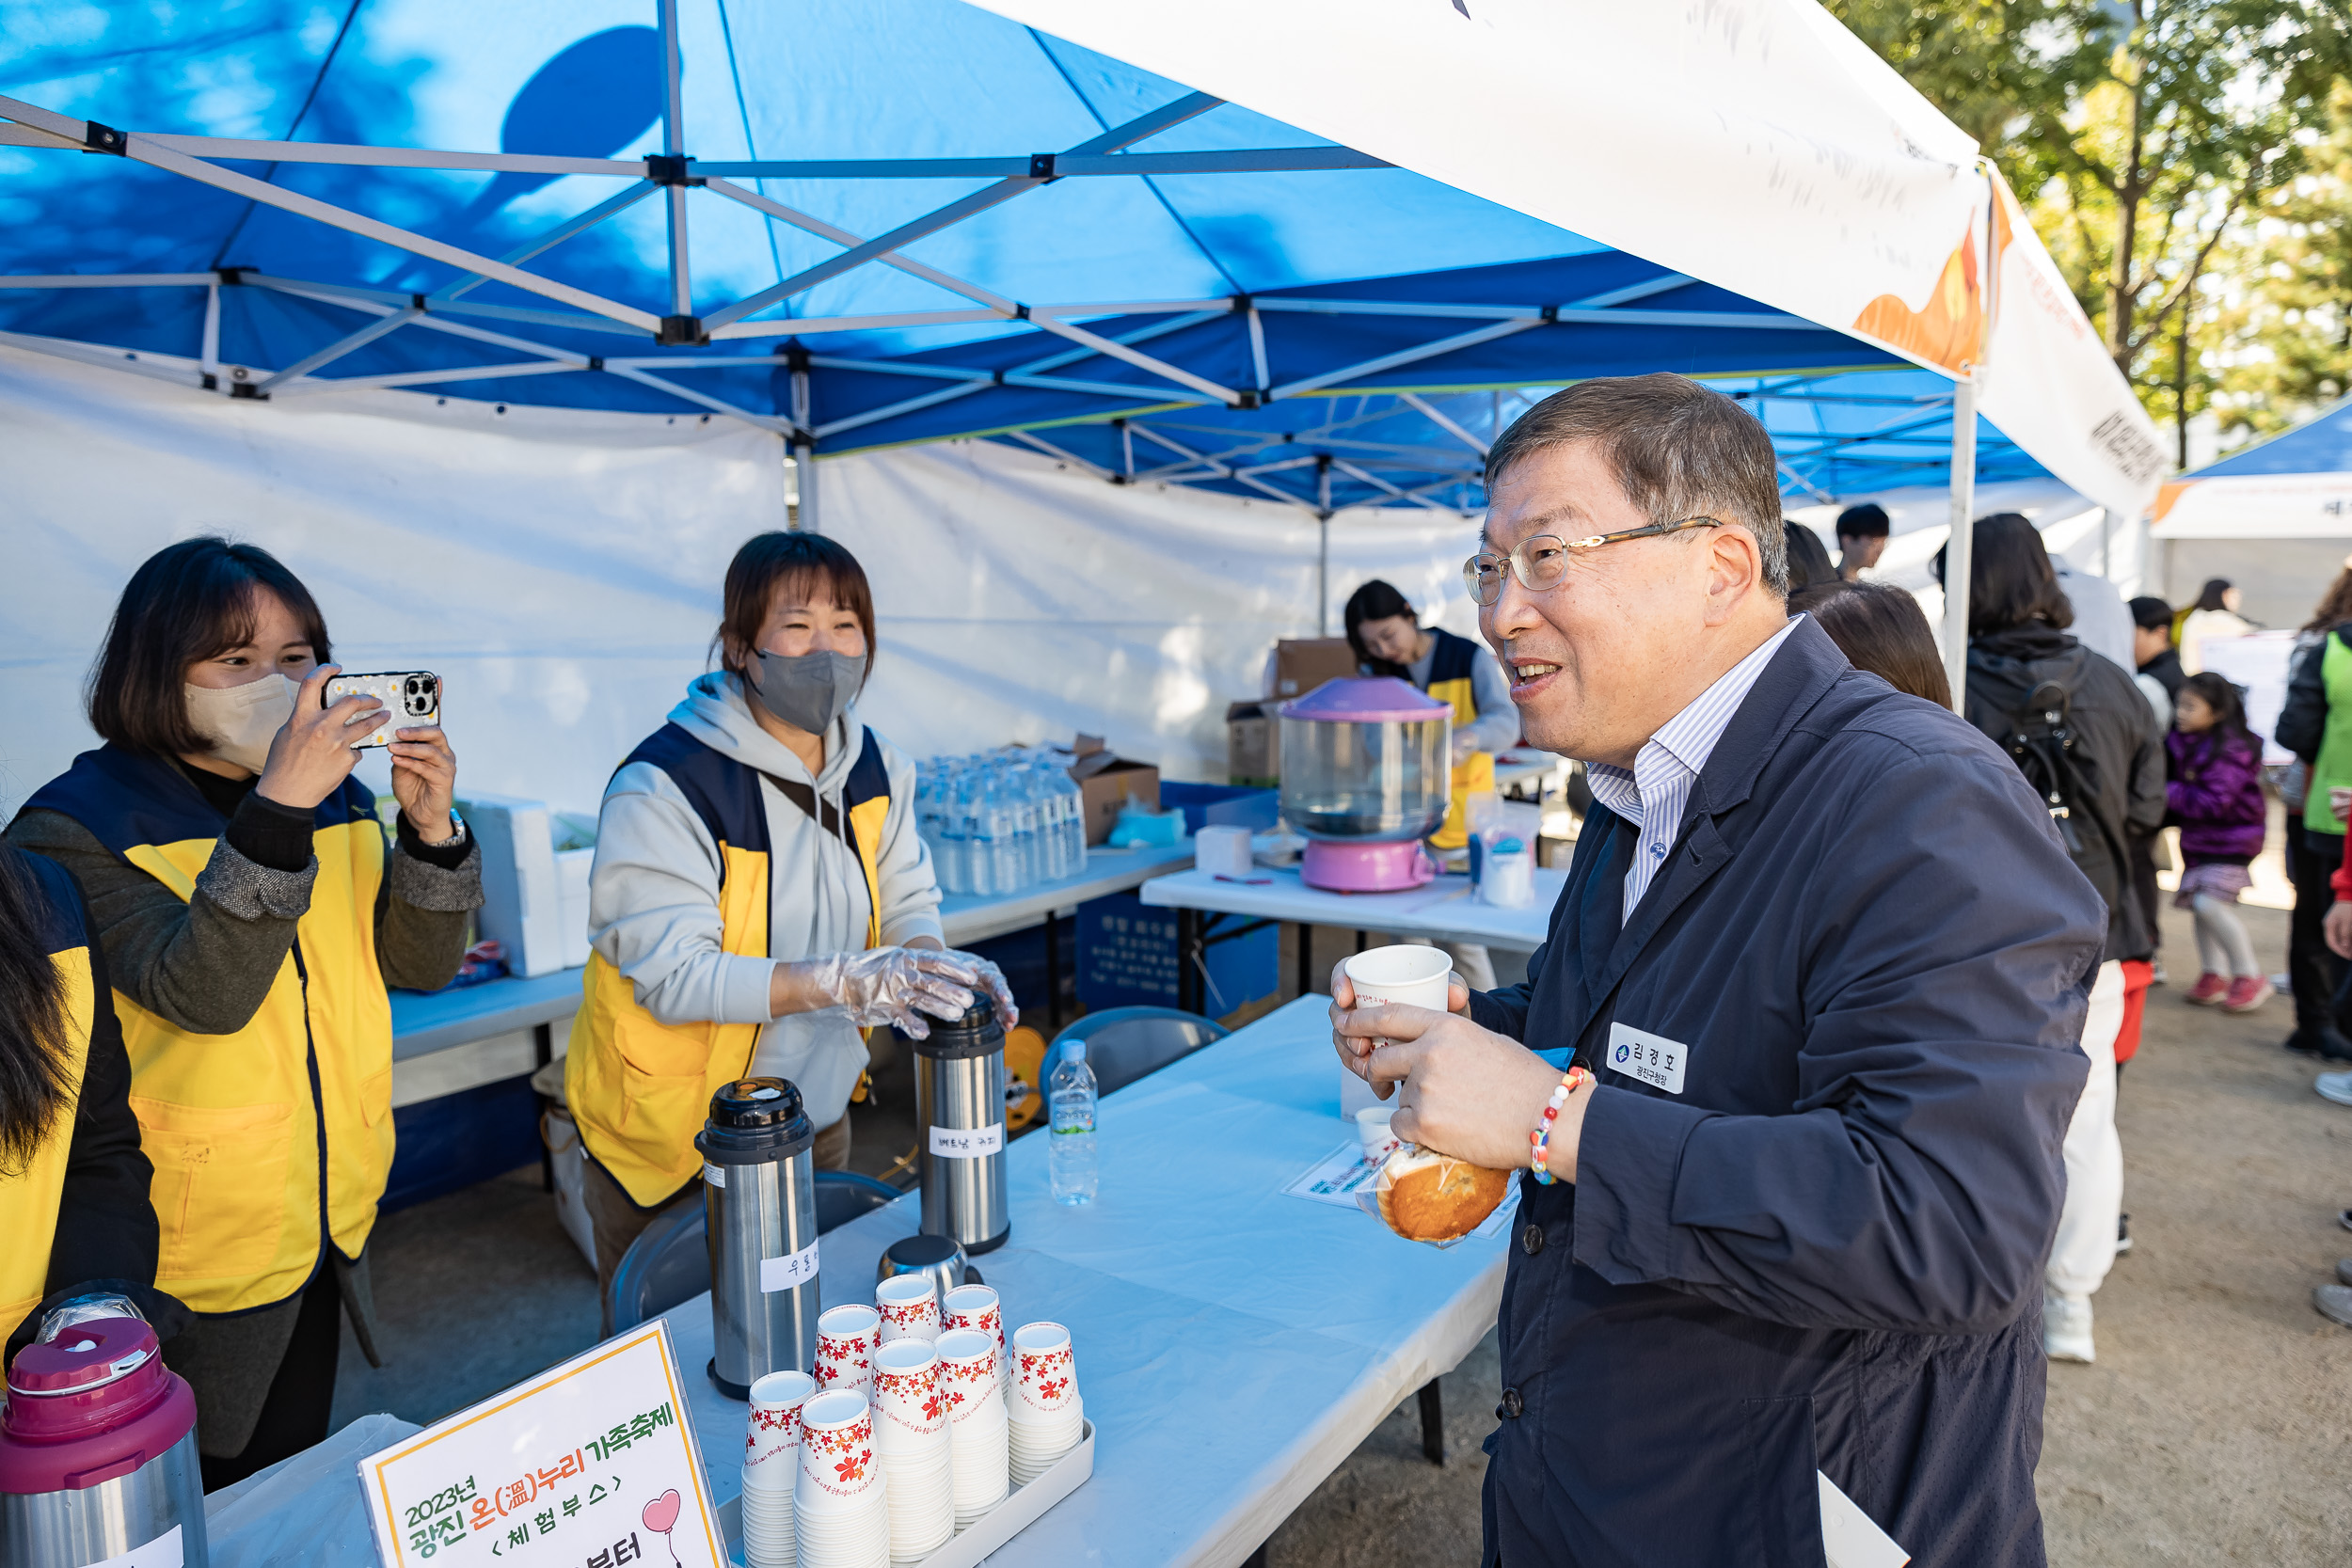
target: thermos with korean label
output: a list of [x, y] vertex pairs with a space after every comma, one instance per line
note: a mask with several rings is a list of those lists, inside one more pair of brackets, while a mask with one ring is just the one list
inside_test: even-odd
[[818, 1279], [818, 1237], [811, 1149], [815, 1134], [796, 1085], [781, 1078], [747, 1078], [724, 1085], [711, 1097], [708, 1120], [694, 1143], [705, 1163], [706, 1220], [710, 1267], [714, 1352], [708, 1370], [713, 1383], [734, 1399], [745, 1400], [755, 1381], [774, 1370], [814, 1371], [820, 1305]]
[[952, 1238], [969, 1256], [984, 1253], [1003, 1244], [1009, 1233], [1005, 1152], [1006, 1071], [1003, 1031], [990, 998], [980, 994], [961, 1019], [931, 1022], [929, 1038], [912, 1041], [915, 1071], [922, 1232]]

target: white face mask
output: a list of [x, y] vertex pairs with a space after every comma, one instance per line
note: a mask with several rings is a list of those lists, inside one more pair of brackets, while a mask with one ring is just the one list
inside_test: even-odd
[[206, 754], [259, 773], [263, 770], [274, 737], [294, 714], [298, 683], [282, 674], [273, 674], [234, 688], [219, 689], [188, 685], [184, 687], [189, 717], [195, 728], [213, 741]]

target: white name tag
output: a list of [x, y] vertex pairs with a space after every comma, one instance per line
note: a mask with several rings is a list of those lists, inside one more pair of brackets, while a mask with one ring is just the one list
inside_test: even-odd
[[761, 1259], [760, 1263], [760, 1288], [764, 1294], [790, 1289], [815, 1279], [818, 1271], [818, 1245], [813, 1243], [802, 1250], [787, 1257]]
[[982, 1129], [954, 1129], [932, 1126], [930, 1130], [930, 1151], [934, 1157], [952, 1158], [975, 1158], [1000, 1153], [1003, 1148], [1003, 1125], [996, 1124]]
[[1689, 1046], [1616, 1022], [1612, 1023], [1605, 1063], [1615, 1071], [1639, 1080], [1670, 1094], [1680, 1095], [1683, 1090], [1684, 1074]]

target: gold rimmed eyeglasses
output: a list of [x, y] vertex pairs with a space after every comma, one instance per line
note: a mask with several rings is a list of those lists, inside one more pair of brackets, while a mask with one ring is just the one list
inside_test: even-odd
[[1571, 552], [1593, 549], [1622, 541], [1661, 536], [1697, 527], [1723, 526], [1721, 520], [1710, 516], [1692, 516], [1674, 521], [1649, 524], [1639, 528], [1573, 539], [1542, 533], [1523, 541], [1506, 555], [1483, 550], [1464, 562], [1463, 578], [1473, 600], [1481, 607], [1491, 607], [1500, 597], [1506, 570], [1529, 592], [1542, 593], [1557, 586], [1565, 578]]

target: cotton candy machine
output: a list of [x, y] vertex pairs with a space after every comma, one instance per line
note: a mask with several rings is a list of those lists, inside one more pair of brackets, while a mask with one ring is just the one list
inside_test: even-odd
[[1280, 707], [1281, 810], [1288, 822], [1310, 840], [1300, 869], [1308, 885], [1342, 892], [1386, 892], [1420, 887], [1437, 870], [1420, 842], [1441, 825], [1448, 812], [1451, 785], [1449, 734], [1452, 709], [1393, 677], [1336, 679]]

